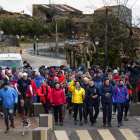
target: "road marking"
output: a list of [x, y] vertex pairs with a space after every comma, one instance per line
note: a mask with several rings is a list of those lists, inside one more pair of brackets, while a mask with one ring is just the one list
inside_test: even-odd
[[69, 140], [68, 135], [67, 137], [66, 131], [54, 131], [55, 135], [57, 140]]
[[98, 131], [103, 139], [104, 140], [116, 140], [113, 136], [108, 129], [98, 129]]
[[133, 133], [130, 129], [119, 129], [120, 131], [124, 136], [127, 140], [138, 140], [138, 139]]
[[86, 130], [76, 130], [77, 133], [80, 139], [81, 140], [92, 140], [92, 139], [88, 131]]

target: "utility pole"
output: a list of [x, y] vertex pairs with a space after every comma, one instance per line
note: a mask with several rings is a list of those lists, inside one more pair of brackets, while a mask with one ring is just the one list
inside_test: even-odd
[[58, 54], [58, 46], [57, 33], [57, 19], [56, 22], [56, 50]]
[[108, 32], [108, 10], [106, 6], [106, 23], [105, 28], [106, 26], [105, 31], [105, 64], [106, 68], [108, 63], [107, 62], [107, 46]]

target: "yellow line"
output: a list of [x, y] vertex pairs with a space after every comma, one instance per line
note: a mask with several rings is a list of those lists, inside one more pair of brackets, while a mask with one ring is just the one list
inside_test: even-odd
[[81, 140], [92, 140], [92, 139], [88, 131], [86, 130], [76, 130], [77, 133], [80, 139]]
[[138, 140], [138, 139], [133, 133], [130, 129], [119, 129], [120, 131], [124, 136], [127, 140]]
[[99, 129], [98, 131], [103, 139], [104, 140], [116, 140], [113, 136], [108, 129]]
[[66, 131], [54, 131], [55, 135], [56, 135], [56, 139], [59, 140], [69, 140], [68, 135], [67, 137]]

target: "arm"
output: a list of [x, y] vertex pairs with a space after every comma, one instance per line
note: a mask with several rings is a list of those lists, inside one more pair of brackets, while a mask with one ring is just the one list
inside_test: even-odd
[[18, 101], [18, 95], [16, 91], [15, 90], [14, 88], [13, 91], [14, 103], [17, 103]]
[[137, 73], [137, 69], [136, 68], [132, 68], [131, 66], [127, 68], [129, 69], [128, 70], [135, 73], [136, 71]]
[[38, 90], [38, 96], [44, 97], [44, 94], [42, 94], [42, 89], [41, 86]]
[[32, 87], [33, 86], [29, 85], [29, 88], [32, 95], [33, 95]]
[[116, 90], [116, 86], [113, 91], [112, 100], [113, 104], [115, 102], [115, 98]]
[[50, 103], [53, 104], [53, 98], [52, 100], [53, 93], [53, 89], [51, 89], [49, 96]]
[[34, 92], [36, 95], [38, 91], [36, 83], [34, 81]]
[[66, 103], [65, 95], [63, 90], [61, 88], [61, 94], [63, 102], [64, 103]]
[[15, 83], [15, 88], [17, 92], [19, 92], [17, 86], [19, 84]]
[[105, 94], [104, 92], [103, 94], [103, 86], [101, 86], [99, 90], [99, 95], [105, 97], [106, 97]]
[[129, 99], [129, 96], [127, 88], [125, 87], [126, 88], [125, 92], [126, 96], [126, 99]]
[[71, 82], [69, 86], [72, 92], [73, 90], [74, 92], [74, 81], [71, 81]]
[[111, 84], [111, 92], [109, 93], [112, 97], [113, 93], [113, 86]]
[[83, 88], [83, 95], [84, 93], [83, 97], [85, 98], [85, 90]]

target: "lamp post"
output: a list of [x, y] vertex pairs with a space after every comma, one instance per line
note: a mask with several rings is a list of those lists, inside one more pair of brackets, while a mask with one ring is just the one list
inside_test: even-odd
[[97, 51], [96, 50], [97, 58], [97, 65], [98, 63], [98, 47], [100, 39], [97, 37], [94, 39]]
[[38, 46], [38, 37], [36, 38], [37, 42], [37, 55], [39, 55]]
[[73, 55], [73, 66], [75, 69], [75, 49], [76, 49], [75, 45], [75, 41], [74, 38], [72, 42], [74, 50]]
[[[68, 40], [66, 38], [65, 44], [66, 42], [66, 46], [68, 44]], [[66, 61], [67, 59], [67, 48], [66, 50]]]

